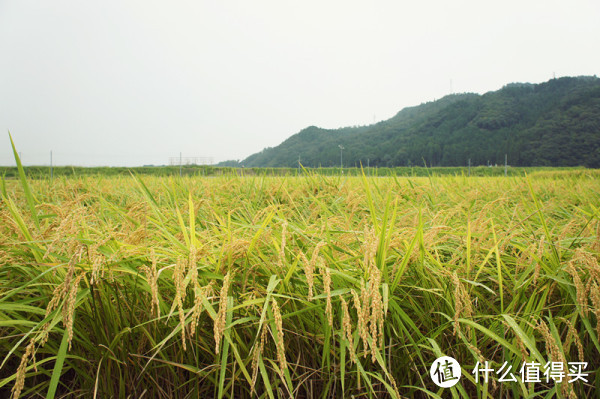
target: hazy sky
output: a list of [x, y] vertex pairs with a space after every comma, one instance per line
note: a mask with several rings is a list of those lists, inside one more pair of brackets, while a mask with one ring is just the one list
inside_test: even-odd
[[452, 92], [484, 92], [498, 89], [509, 82], [543, 82], [554, 76], [600, 75], [600, 0], [489, 1], [485, 0], [421, 1], [248, 1], [54, 1], [0, 0], [0, 165], [15, 165], [7, 132], [11, 132], [25, 165], [48, 164], [51, 150], [56, 165], [120, 165], [167, 164], [170, 156], [211, 157], [216, 161], [242, 159], [268, 146], [274, 146], [309, 125], [331, 128], [368, 124], [388, 118], [403, 108], [436, 99]]

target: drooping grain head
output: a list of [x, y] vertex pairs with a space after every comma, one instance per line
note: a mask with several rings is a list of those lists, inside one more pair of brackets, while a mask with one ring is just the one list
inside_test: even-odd
[[[560, 349], [560, 348], [550, 331], [548, 325], [542, 320], [540, 320], [536, 329], [540, 332], [545, 343], [546, 353], [550, 355], [551, 362], [559, 362], [563, 364], [563, 369], [566, 370], [568, 369], [568, 364], [564, 354]], [[573, 391], [572, 384], [567, 384], [566, 381], [563, 381], [560, 388], [564, 396], [570, 396]]]
[[588, 302], [586, 289], [580, 277], [578, 269], [574, 260], [568, 261], [567, 271], [571, 276], [576, 289], [576, 296], [577, 302], [581, 309], [586, 318], [588, 314]]
[[573, 257], [571, 261], [578, 263], [583, 271], [587, 271], [594, 280], [600, 285], [600, 266], [598, 262], [597, 256], [595, 256], [590, 252], [582, 248], [577, 248]]
[[331, 278], [330, 269], [325, 266], [323, 280], [324, 292], [326, 295], [326, 307], [325, 312], [327, 317], [328, 323], [333, 328], [333, 316], [331, 296], [331, 282], [332, 284]]
[[27, 365], [30, 357], [34, 354], [35, 350], [35, 344], [33, 338], [26, 348], [25, 352], [22, 358], [16, 373], [16, 377], [15, 384], [11, 391], [13, 399], [17, 399], [20, 395], [24, 386]]
[[564, 321], [567, 325], [568, 331], [565, 348], [566, 346], [565, 352], [568, 353], [568, 348], [571, 340], [571, 338], [576, 345], [578, 353], [578, 358], [579, 362], [585, 362], [584, 352], [582, 343], [577, 330], [573, 325], [570, 320], [564, 318]]
[[366, 226], [364, 228], [364, 234], [363, 251], [364, 255], [363, 262], [363, 266], [365, 270], [369, 270], [372, 264], [374, 264], [378, 246], [379, 244], [379, 238], [376, 233], [374, 229]]
[[343, 315], [343, 324], [344, 334], [348, 342], [348, 347], [350, 354], [351, 359], [355, 364], [358, 361], [354, 347], [352, 332], [352, 324], [347, 302], [342, 296], [340, 299]]
[[80, 274], [74, 281], [72, 285], [70, 286], [69, 291], [66, 297], [65, 302], [63, 309], [63, 324], [65, 325], [66, 331], [68, 338], [68, 349], [71, 350], [71, 344], [73, 337], [73, 329], [75, 308], [76, 302], [76, 298], [79, 287], [81, 281], [85, 274]]
[[320, 259], [321, 263], [323, 263], [322, 259], [319, 258], [320, 249], [326, 245], [325, 241], [320, 241], [315, 247], [312, 253], [310, 261], [307, 260], [303, 252], [301, 252], [301, 256], [303, 260], [306, 279], [307, 279], [308, 291], [308, 299], [312, 300], [313, 296], [314, 280], [314, 271], [318, 260]]
[[247, 254], [248, 249], [250, 245], [250, 241], [245, 239], [236, 239], [226, 245], [224, 249], [225, 254], [230, 257], [231, 260], [234, 261], [238, 259], [244, 258]]
[[182, 346], [184, 351], [186, 350], [185, 323], [185, 315], [183, 307], [183, 302], [186, 296], [186, 288], [184, 284], [184, 275], [186, 267], [186, 261], [183, 257], [179, 257], [175, 266], [173, 274], [174, 285], [176, 290], [175, 295], [173, 302], [173, 306], [177, 306], [178, 312], [181, 332]]
[[454, 286], [454, 302], [455, 306], [454, 321], [454, 335], [457, 336], [460, 332], [460, 327], [459, 318], [463, 309], [463, 306], [461, 298], [460, 288], [460, 284], [457, 273], [455, 270], [452, 275], [452, 282]]
[[190, 337], [193, 337], [196, 331], [198, 324], [200, 316], [203, 310], [203, 301], [211, 295], [213, 290], [214, 281], [213, 279], [210, 283], [203, 287], [198, 286], [194, 288], [194, 305], [192, 309], [190, 328]]
[[277, 339], [276, 343], [277, 351], [277, 356], [282, 379], [283, 377], [283, 373], [286, 368], [287, 370], [287, 364], [285, 352], [284, 336], [282, 322], [282, 318], [279, 306], [274, 298], [272, 301], [272, 306], [274, 318], [277, 330]]
[[158, 318], [160, 318], [159, 290], [158, 287], [158, 279], [157, 260], [154, 249], [151, 249], [151, 267], [145, 266], [140, 269], [145, 273], [147, 281], [150, 287], [152, 301], [151, 302], [151, 307], [152, 313]]
[[222, 288], [220, 289], [219, 308], [214, 324], [215, 351], [218, 355], [220, 348], [220, 344], [226, 324], [227, 300], [231, 277], [230, 271], [224, 277]]
[[259, 358], [262, 354], [264, 350], [265, 341], [267, 330], [267, 326], [263, 324], [260, 334], [260, 346], [254, 346], [254, 352], [252, 360], [252, 368], [251, 391], [251, 397], [254, 392], [258, 374], [259, 362]]
[[105, 262], [105, 256], [100, 253], [99, 248], [111, 239], [105, 239], [100, 241], [93, 245], [88, 248], [88, 258], [91, 265], [91, 273], [90, 284], [96, 284], [100, 277], [104, 275], [104, 270], [103, 266]]
[[188, 260], [188, 275], [193, 286], [195, 288], [199, 287], [198, 274], [197, 257], [199, 251], [193, 244], [190, 249]]
[[382, 296], [380, 292], [381, 280], [381, 273], [374, 263], [371, 265], [369, 279], [367, 286], [368, 299], [363, 303], [363, 307], [367, 304], [370, 308], [370, 316], [369, 320], [370, 326], [370, 330], [373, 343], [372, 348], [372, 360], [375, 361], [375, 354], [377, 342], [379, 342], [380, 347], [383, 343], [384, 306]]
[[[363, 357], [366, 357], [367, 351], [366, 349], [369, 347], [368, 336], [368, 305], [363, 303], [362, 299], [355, 290], [351, 291], [353, 297], [355, 310], [356, 310], [358, 319], [357, 322], [357, 326], [363, 345], [364, 350]], [[366, 291], [364, 288], [364, 282], [361, 287], [361, 291]], [[365, 308], [367, 310], [365, 313]]]
[[593, 307], [593, 311], [596, 317], [596, 329], [597, 337], [600, 337], [600, 286], [594, 282], [592, 282], [590, 290], [590, 295]]

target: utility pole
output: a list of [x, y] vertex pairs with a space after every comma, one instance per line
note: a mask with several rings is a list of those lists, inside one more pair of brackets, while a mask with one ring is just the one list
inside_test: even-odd
[[180, 151], [180, 178], [182, 175], [182, 154]]
[[337, 146], [340, 148], [340, 166], [341, 172], [343, 175], [343, 153], [344, 147], [341, 145]]
[[469, 157], [468, 162], [468, 176], [470, 176], [471, 172], [471, 160]]

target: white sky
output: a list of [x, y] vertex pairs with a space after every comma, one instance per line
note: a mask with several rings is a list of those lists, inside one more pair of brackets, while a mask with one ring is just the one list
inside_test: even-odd
[[211, 157], [216, 161], [242, 159], [268, 146], [274, 146], [309, 125], [331, 128], [368, 124], [388, 118], [403, 108], [440, 98], [452, 91], [485, 93], [511, 82], [539, 83], [559, 76], [600, 75], [600, 0], [554, 0], [352, 1], [245, 1], [66, 1], [0, 0], [0, 165], [15, 165], [7, 132], [11, 132], [25, 165], [49, 164], [51, 149], [55, 165], [122, 165], [165, 164], [174, 156]]

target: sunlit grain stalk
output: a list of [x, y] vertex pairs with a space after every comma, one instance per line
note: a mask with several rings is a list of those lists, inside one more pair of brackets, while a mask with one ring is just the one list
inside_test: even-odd
[[16, 373], [16, 377], [15, 384], [11, 390], [12, 398], [17, 399], [20, 395], [24, 386], [27, 365], [30, 357], [34, 354], [35, 350], [35, 345], [34, 340], [31, 340], [26, 349], [24, 354], [21, 359], [19, 366]]
[[588, 271], [595, 281], [600, 284], [600, 266], [595, 256], [591, 253], [579, 247], [575, 252], [575, 254], [572, 260], [575, 262], [579, 262], [584, 270]]
[[252, 361], [252, 369], [251, 392], [251, 397], [254, 392], [255, 387], [257, 379], [259, 366], [259, 357], [263, 354], [267, 329], [266, 324], [261, 328], [260, 337], [260, 345], [254, 347], [254, 351]]
[[564, 319], [564, 321], [567, 325], [568, 329], [568, 332], [566, 340], [568, 344], [572, 338], [576, 345], [578, 353], [578, 360], [581, 362], [585, 362], [583, 345], [580, 339], [578, 331], [576, 329], [573, 325], [568, 319]]
[[596, 316], [596, 330], [597, 336], [600, 340], [600, 286], [593, 281], [589, 290], [595, 316]]
[[[24, 239], [23, 234], [20, 227], [16, 221], [10, 215], [5, 209], [4, 211], [0, 212], [0, 219], [2, 223], [0, 223], [3, 227], [2, 235], [0, 238], [0, 243], [4, 246], [8, 241], [7, 239], [13, 234], [21, 239]], [[44, 258], [47, 258], [49, 251], [46, 251]]]
[[207, 299], [212, 293], [214, 281], [211, 281], [210, 283], [203, 287], [198, 286], [194, 287], [194, 304], [192, 309], [190, 327], [189, 325], [190, 335], [190, 339], [195, 335], [196, 329], [198, 325], [199, 319], [204, 309], [203, 304], [204, 299]]
[[369, 297], [365, 303], [370, 303], [370, 330], [373, 343], [371, 350], [372, 350], [372, 360], [375, 361], [376, 349], [377, 342], [381, 347], [383, 344], [383, 331], [384, 317], [383, 310], [384, 306], [382, 296], [380, 292], [381, 278], [381, 271], [373, 264], [370, 270], [370, 274], [367, 289]]
[[[542, 320], [540, 320], [537, 327], [541, 334], [545, 344], [546, 352], [549, 356], [552, 362], [559, 362], [563, 364], [563, 369], [566, 370], [568, 369], [568, 364], [564, 354], [560, 349], [556, 341], [552, 335], [549, 329], [547, 324]], [[572, 389], [571, 384], [567, 384], [564, 380], [560, 387], [563, 395], [571, 397], [574, 393]]]
[[539, 278], [541, 270], [541, 266], [542, 258], [544, 251], [544, 236], [542, 236], [539, 243], [538, 250], [537, 254], [538, 260], [534, 260], [535, 264], [533, 279], [533, 285], [537, 287], [537, 282]]
[[[363, 343], [364, 352], [363, 353], [363, 357], [366, 357], [367, 353], [367, 348], [369, 347], [368, 336], [368, 317], [367, 319], [368, 312], [364, 311], [365, 306], [363, 306], [363, 302], [356, 291], [352, 290], [352, 294], [354, 302], [354, 306], [357, 313], [358, 320], [357, 321], [357, 326], [359, 334]], [[364, 293], [364, 283], [361, 290]]]
[[220, 344], [226, 324], [227, 300], [231, 277], [230, 271], [224, 276], [224, 278], [222, 287], [220, 291], [219, 309], [216, 318], [214, 322], [214, 329], [215, 351], [218, 355], [220, 350]]
[[370, 270], [371, 265], [375, 263], [375, 258], [377, 250], [379, 244], [379, 240], [375, 231], [373, 228], [369, 228], [366, 225], [364, 229], [364, 234], [363, 253], [364, 251], [363, 263], [365, 270]]
[[[62, 322], [66, 329], [68, 336], [69, 348], [70, 348], [73, 332], [74, 312], [76, 296], [80, 282], [83, 277], [83, 274], [75, 278], [75, 264], [80, 261], [84, 250], [84, 246], [80, 246], [69, 262], [67, 272], [62, 283], [55, 288], [51, 299], [46, 308], [45, 317], [49, 316], [52, 311], [56, 309], [61, 301], [63, 302], [62, 313]], [[49, 321], [42, 329], [40, 333], [40, 346], [44, 346], [48, 339], [48, 335], [52, 324]]]
[[314, 270], [310, 269], [309, 261], [304, 253], [305, 252], [300, 252], [300, 258], [302, 259], [302, 263], [304, 266], [304, 270], [308, 288], [308, 294], [307, 298], [310, 302], [313, 298], [314, 274]]
[[454, 271], [452, 275], [452, 282], [454, 286], [454, 301], [455, 305], [454, 324], [454, 335], [457, 335], [460, 331], [460, 325], [458, 320], [462, 311], [462, 305], [460, 289], [460, 285], [456, 271]]
[[319, 250], [327, 244], [323, 241], [320, 241], [315, 247], [312, 253], [310, 261], [309, 262], [302, 251], [301, 254], [305, 268], [305, 274], [307, 282], [308, 288], [308, 299], [312, 300], [313, 296], [314, 278], [314, 272], [317, 261], [319, 257]]
[[[455, 305], [454, 322], [454, 335], [457, 336], [461, 331], [461, 326], [458, 318], [464, 318], [468, 319], [472, 317], [473, 311], [471, 299], [467, 290], [462, 285], [459, 279], [456, 271], [454, 271], [451, 278], [454, 288], [454, 301]], [[466, 336], [470, 339], [472, 335], [472, 329], [468, 328]]]
[[328, 323], [333, 328], [333, 315], [331, 295], [331, 282], [332, 284], [331, 278], [330, 269], [326, 267], [323, 270], [323, 280], [324, 292], [326, 295], [326, 306], [325, 313], [327, 317]]
[[[485, 359], [481, 350], [476, 346], [467, 341], [467, 346], [476, 354], [476, 358], [482, 365], [485, 361]], [[522, 358], [525, 359], [526, 359], [526, 357]]]
[[575, 267], [575, 263], [572, 259], [568, 264], [567, 271], [571, 276], [576, 289], [576, 294], [577, 302], [579, 305], [583, 314], [587, 317], [588, 313], [588, 304], [587, 295], [586, 289], [580, 277], [577, 268]]
[[74, 317], [76, 301], [77, 294], [80, 283], [84, 275], [80, 274], [74, 281], [70, 286], [68, 294], [66, 295], [65, 304], [63, 308], [63, 323], [66, 328], [66, 333], [68, 337], [68, 349], [71, 350], [71, 345], [74, 331], [73, 330]]
[[158, 278], [157, 261], [154, 249], [151, 249], [151, 267], [144, 266], [142, 269], [146, 274], [146, 278], [150, 287], [151, 295], [152, 299], [151, 304], [152, 313], [158, 318], [160, 318], [159, 290], [158, 287]]
[[182, 345], [184, 352], [186, 349], [185, 324], [185, 316], [183, 306], [183, 302], [186, 296], [186, 289], [184, 285], [184, 277], [186, 266], [186, 261], [183, 257], [179, 257], [175, 266], [173, 274], [174, 285], [176, 290], [175, 295], [173, 302], [173, 307], [177, 307], [178, 311], [178, 315], [180, 323]]
[[281, 378], [283, 378], [284, 371], [287, 369], [287, 364], [285, 352], [284, 337], [283, 329], [282, 324], [282, 318], [279, 306], [274, 298], [272, 301], [272, 308], [275, 322], [277, 330], [277, 339], [276, 343], [277, 351], [277, 357], [279, 365]]
[[345, 336], [348, 342], [348, 346], [350, 354], [351, 359], [355, 364], [358, 360], [354, 348], [353, 338], [352, 333], [352, 326], [347, 301], [342, 297], [340, 297], [341, 304], [343, 315], [343, 327]]
[[104, 268], [102, 267], [105, 261], [105, 256], [99, 252], [99, 248], [104, 245], [111, 239], [107, 238], [94, 244], [88, 248], [88, 258], [91, 264], [91, 271], [90, 284], [95, 284], [98, 282], [99, 278], [104, 276]]

